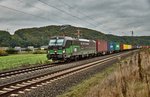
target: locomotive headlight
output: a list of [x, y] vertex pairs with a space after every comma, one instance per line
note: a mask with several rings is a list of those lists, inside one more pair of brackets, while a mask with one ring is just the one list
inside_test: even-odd
[[67, 51], [63, 50], [63, 54], [64, 53]]

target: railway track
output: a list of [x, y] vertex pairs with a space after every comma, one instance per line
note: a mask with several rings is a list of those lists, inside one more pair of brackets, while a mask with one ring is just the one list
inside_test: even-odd
[[[17, 75], [26, 73], [33, 72], [35, 71], [44, 69], [49, 68], [56, 66], [62, 65], [64, 64], [58, 64], [60, 65], [53, 63], [49, 64], [47, 64], [35, 66], [25, 68], [12, 70], [1, 72], [0, 73], [0, 79], [4, 79], [13, 77]], [[112, 55], [101, 56], [104, 57], [101, 59], [107, 58], [114, 55], [113, 53]], [[84, 60], [81, 60], [77, 62], [83, 61]], [[74, 63], [76, 62], [71, 62]]]
[[56, 65], [52, 63], [53, 64], [47, 64], [41, 65], [30, 67], [19, 69], [6, 71], [4, 72], [0, 72], [0, 79], [10, 78], [12, 76], [20, 74], [29, 72], [43, 69], [52, 67], [56, 66]]
[[130, 53], [124, 53], [126, 54], [122, 54], [114, 56], [110, 56], [107, 58], [93, 62], [86, 64], [78, 66], [76, 66], [68, 68], [58, 71], [50, 73], [44, 74], [43, 74], [29, 78], [21, 80], [7, 84], [3, 85], [0, 86], [0, 97], [5, 97], [10, 96], [15, 97], [19, 95], [20, 93], [24, 93], [26, 91], [30, 91], [30, 90], [38, 87], [39, 86], [45, 85], [50, 83], [56, 80], [63, 78], [67, 76], [69, 76], [78, 72], [80, 72], [93, 67], [96, 66], [100, 65], [102, 64], [113, 60], [119, 58], [124, 55], [128, 54]]

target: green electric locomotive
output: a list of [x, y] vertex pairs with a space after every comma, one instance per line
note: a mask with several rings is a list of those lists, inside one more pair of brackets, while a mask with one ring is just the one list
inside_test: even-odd
[[63, 36], [55, 36], [51, 38], [50, 39], [48, 49], [47, 57], [48, 59], [52, 59], [54, 61], [63, 61], [75, 59], [81, 58], [89, 56], [94, 56], [96, 53], [96, 42], [94, 40], [80, 39], [76, 39], [71, 37]]

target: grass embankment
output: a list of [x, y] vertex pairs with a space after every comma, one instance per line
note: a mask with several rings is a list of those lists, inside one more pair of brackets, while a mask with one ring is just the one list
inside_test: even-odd
[[116, 65], [113, 65], [113, 66], [106, 69], [102, 71], [102, 72], [95, 75], [91, 78], [87, 80], [84, 80], [83, 82], [76, 86], [71, 87], [69, 90], [70, 91], [68, 91], [62, 95], [57, 96], [60, 97], [82, 97], [88, 92], [90, 88], [100, 83], [102, 80], [104, 78], [110, 74], [112, 73], [110, 72], [113, 72], [116, 67]]
[[0, 57], [0, 71], [3, 70], [15, 68], [29, 66], [34, 65], [39, 63], [40, 64], [45, 63], [47, 59], [46, 56], [46, 54], [15, 54], [17, 55], [12, 55]]
[[141, 51], [140, 53], [136, 54], [134, 54], [126, 59], [115, 65], [114, 65], [110, 68], [108, 68], [101, 73], [97, 74], [93, 77], [89, 79], [84, 81], [80, 84], [71, 88], [69, 91], [64, 94], [59, 96], [60, 97], [150, 97], [150, 85], [149, 87], [150, 81], [150, 70], [149, 72], [150, 66], [150, 53], [147, 49], [147, 51]]
[[150, 52], [147, 50], [142, 50], [140, 53], [132, 55], [132, 56], [123, 62], [118, 64], [120, 65], [118, 67], [113, 73], [103, 80], [103, 82], [94, 87], [92, 87], [84, 97], [150, 97], [150, 88], [149, 84], [150, 80], [150, 70], [149, 72], [150, 66]]

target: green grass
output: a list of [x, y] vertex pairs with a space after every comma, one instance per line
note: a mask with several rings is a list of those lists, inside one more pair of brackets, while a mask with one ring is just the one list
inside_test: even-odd
[[1, 70], [12, 69], [13, 68], [25, 66], [34, 65], [38, 63], [42, 63], [46, 62], [47, 58], [46, 59], [46, 54], [15, 54], [17, 55], [12, 55], [0, 57], [0, 72]]
[[88, 90], [90, 90], [90, 88], [100, 83], [102, 80], [103, 79], [113, 72], [115, 69], [117, 65], [115, 63], [114, 65], [106, 69], [99, 73], [94, 75], [94, 76], [89, 79], [85, 80], [76, 86], [71, 87], [67, 92], [61, 95], [57, 96], [58, 97], [84, 97]]

